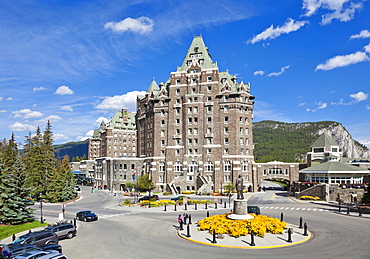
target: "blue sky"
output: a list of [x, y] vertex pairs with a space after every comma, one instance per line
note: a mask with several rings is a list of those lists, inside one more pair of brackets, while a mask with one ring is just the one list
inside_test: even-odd
[[14, 131], [17, 141], [22, 142], [29, 132], [34, 133], [37, 126], [45, 128], [47, 120], [51, 121], [55, 144], [86, 139], [101, 121], [109, 119], [116, 110], [126, 107], [135, 112], [136, 95], [142, 91], [146, 91], [153, 77], [159, 82], [165, 82], [181, 63], [194, 36], [201, 35], [220, 71], [227, 71], [238, 76], [238, 81], [251, 82], [251, 93], [256, 97], [254, 121], [271, 120], [294, 122], [337, 121], [341, 123], [356, 140], [370, 147], [370, 0], [241, 0], [169, 1], [130, 0], [48, 1], [34, 0], [16, 1], [0, 0], [0, 137], [8, 139]]

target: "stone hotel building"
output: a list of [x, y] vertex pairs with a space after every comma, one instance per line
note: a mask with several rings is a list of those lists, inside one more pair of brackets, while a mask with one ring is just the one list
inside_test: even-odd
[[222, 190], [224, 185], [235, 182], [239, 175], [243, 176], [245, 188], [257, 186], [257, 176], [253, 174], [253, 149], [252, 128], [254, 97], [250, 93], [250, 83], [238, 82], [236, 77], [227, 71], [219, 71], [217, 63], [213, 62], [208, 49], [205, 45], [201, 36], [195, 36], [182, 63], [175, 72], [171, 73], [167, 81], [158, 85], [154, 79], [151, 83], [145, 96], [138, 96], [137, 103], [136, 123], [137, 131], [137, 156], [144, 158], [143, 173], [149, 173], [156, 186], [156, 191], [170, 191], [175, 194], [185, 190], [193, 190], [201, 193]]

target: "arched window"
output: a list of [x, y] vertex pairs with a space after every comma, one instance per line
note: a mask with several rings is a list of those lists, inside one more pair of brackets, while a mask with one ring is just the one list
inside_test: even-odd
[[197, 163], [195, 161], [191, 161], [193, 162], [190, 162], [189, 167], [189, 172], [191, 173], [195, 173], [197, 168]]
[[207, 161], [204, 165], [204, 171], [207, 172], [213, 172], [213, 165], [211, 161]]

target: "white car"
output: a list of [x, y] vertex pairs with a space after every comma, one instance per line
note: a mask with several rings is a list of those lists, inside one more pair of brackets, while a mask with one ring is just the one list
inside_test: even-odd
[[13, 258], [16, 259], [46, 259], [50, 258], [61, 259], [68, 259], [66, 256], [56, 251], [31, 251], [15, 257]]

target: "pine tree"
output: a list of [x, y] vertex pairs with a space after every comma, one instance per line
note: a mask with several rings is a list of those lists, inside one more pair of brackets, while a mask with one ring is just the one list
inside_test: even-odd
[[65, 201], [73, 199], [77, 196], [77, 194], [74, 188], [76, 181], [73, 174], [69, 161], [69, 156], [65, 155], [62, 161], [60, 169], [60, 173], [64, 182], [64, 187], [62, 193], [62, 198], [61, 196], [62, 201]]
[[0, 164], [0, 221], [2, 224], [13, 225], [25, 223], [33, 220], [32, 217], [32, 212], [28, 207], [27, 209], [26, 199], [18, 196], [19, 189], [17, 185], [17, 181], [12, 174], [8, 168], [6, 168], [4, 164]]
[[12, 133], [12, 135], [10, 139], [6, 145], [5, 145], [3, 153], [3, 162], [5, 166], [6, 167], [11, 169], [15, 162], [17, 158], [18, 154], [18, 147], [16, 143], [14, 133]]

